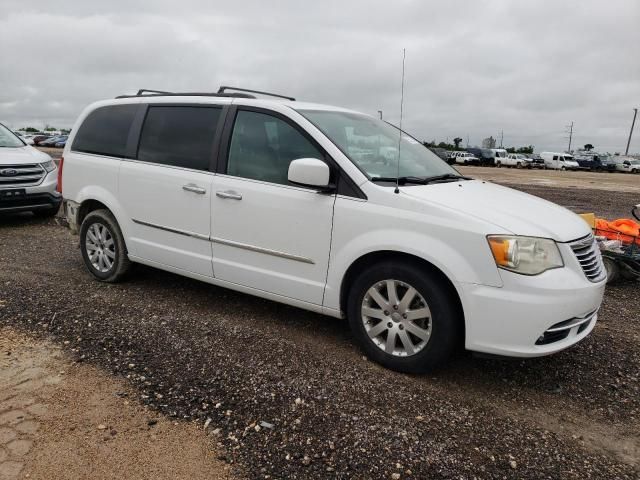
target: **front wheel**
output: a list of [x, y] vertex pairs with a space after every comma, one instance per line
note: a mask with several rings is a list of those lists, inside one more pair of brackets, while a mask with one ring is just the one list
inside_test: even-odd
[[406, 263], [388, 262], [373, 266], [360, 274], [350, 289], [347, 308], [350, 326], [356, 341], [371, 359], [386, 367], [400, 372], [415, 373], [425, 372], [445, 362], [455, 350], [460, 339], [462, 318], [454, 298], [442, 282], [431, 277], [427, 271]]
[[90, 212], [83, 221], [80, 230], [80, 244], [82, 256], [89, 272], [98, 280], [111, 283], [117, 282], [125, 276], [131, 267], [131, 263], [128, 258], [127, 251], [123, 236], [117, 222], [110, 211], [102, 209]]
[[501, 162], [499, 161], [496, 162], [496, 167], [499, 168], [503, 167], [502, 166]]

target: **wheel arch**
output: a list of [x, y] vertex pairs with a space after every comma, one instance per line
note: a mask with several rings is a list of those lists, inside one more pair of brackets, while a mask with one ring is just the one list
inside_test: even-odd
[[423, 269], [430, 275], [434, 276], [443, 282], [454, 301], [459, 312], [461, 321], [461, 342], [464, 342], [466, 334], [465, 319], [464, 310], [461, 297], [456, 287], [449, 277], [438, 267], [424, 258], [405, 252], [389, 250], [379, 250], [364, 254], [351, 263], [344, 275], [340, 287], [339, 299], [340, 305], [340, 309], [343, 313], [347, 311], [347, 299], [352, 285], [357, 276], [369, 266], [373, 264], [385, 261], [394, 261], [405, 262], [414, 265], [418, 264]]
[[132, 254], [128, 240], [129, 238], [129, 225], [123, 220], [127, 218], [120, 204], [114, 196], [106, 190], [101, 188], [88, 188], [82, 190], [77, 197], [77, 202], [79, 206], [76, 220], [78, 232], [85, 217], [91, 212], [100, 209], [106, 209], [113, 215], [122, 233], [125, 244], [130, 254]]

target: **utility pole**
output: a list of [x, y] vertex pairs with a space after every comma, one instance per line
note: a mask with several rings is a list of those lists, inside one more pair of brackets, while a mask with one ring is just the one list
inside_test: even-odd
[[500, 148], [503, 148], [503, 130], [501, 130], [500, 143]]
[[628, 155], [630, 144], [637, 114], [638, 110], [637, 108], [634, 108], [634, 114], [630, 132], [629, 135], [625, 153], [625, 155]]
[[467, 133], [466, 147], [469, 148], [469, 136]]
[[378, 110], [379, 116], [382, 121], [383, 115], [383, 114], [382, 110]]
[[570, 125], [565, 128], [569, 128], [569, 141], [567, 153], [571, 153], [571, 149], [572, 137], [574, 123], [572, 120], [571, 125]]

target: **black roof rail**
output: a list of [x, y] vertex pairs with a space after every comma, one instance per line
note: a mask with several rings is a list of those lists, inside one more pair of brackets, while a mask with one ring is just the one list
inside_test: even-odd
[[192, 96], [215, 97], [229, 97], [248, 98], [255, 99], [255, 96], [241, 93], [221, 93], [223, 94], [204, 92], [166, 92], [144, 89], [138, 91], [138, 93], [133, 95], [120, 95], [114, 98], [119, 99], [129, 98], [146, 97], [178, 96]]
[[141, 96], [146, 93], [158, 94], [167, 95], [172, 93], [170, 92], [162, 91], [146, 89], [141, 89], [137, 92], [136, 96]]
[[[230, 97], [255, 99], [256, 97], [249, 93], [253, 93], [281, 98], [293, 101], [295, 101], [295, 98], [272, 93], [226, 86], [221, 86], [217, 93], [203, 92], [172, 92], [148, 89], [140, 89], [135, 95], [121, 95], [116, 97], [116, 99], [143, 97], [174, 96], [197, 96], [220, 97]], [[233, 90], [236, 92], [225, 92], [225, 90]]]
[[254, 90], [235, 87], [229, 86], [221, 86], [218, 91], [218, 94], [224, 94], [225, 90], [232, 90], [240, 92], [244, 92], [253, 93], [257, 94], [270, 96], [295, 101], [295, 98], [278, 94], [267, 92]]

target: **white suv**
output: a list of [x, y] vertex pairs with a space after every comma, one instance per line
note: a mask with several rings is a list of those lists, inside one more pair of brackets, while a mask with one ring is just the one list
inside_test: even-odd
[[28, 145], [19, 136], [0, 123], [0, 214], [26, 211], [30, 211], [39, 216], [50, 217], [56, 214], [62, 201], [62, 196], [57, 189], [58, 171], [50, 156]]
[[[64, 150], [62, 185], [70, 227], [80, 233], [81, 253], [88, 269], [99, 281], [120, 281], [134, 261], [232, 289], [336, 317], [347, 317], [356, 340], [373, 360], [399, 371], [421, 372], [447, 359], [458, 346], [491, 354], [530, 357], [553, 353], [579, 342], [594, 328], [605, 287], [605, 271], [590, 229], [582, 219], [562, 207], [504, 187], [463, 177], [412, 137], [379, 119], [346, 109], [282, 99], [271, 100], [230, 93], [225, 86], [216, 94], [182, 94], [145, 91], [89, 105], [78, 119]], [[400, 160], [390, 161], [388, 151], [400, 151]]]

